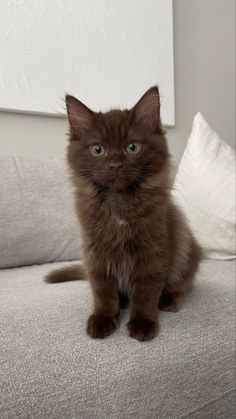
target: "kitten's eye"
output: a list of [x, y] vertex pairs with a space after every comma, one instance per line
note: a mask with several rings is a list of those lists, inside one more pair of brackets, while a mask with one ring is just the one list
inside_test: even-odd
[[103, 155], [105, 151], [104, 147], [99, 144], [95, 144], [95, 145], [90, 146], [90, 151], [92, 155], [97, 157]]
[[141, 149], [141, 144], [139, 143], [137, 143], [133, 142], [135, 143], [129, 143], [126, 149], [129, 154], [135, 154], [139, 153]]

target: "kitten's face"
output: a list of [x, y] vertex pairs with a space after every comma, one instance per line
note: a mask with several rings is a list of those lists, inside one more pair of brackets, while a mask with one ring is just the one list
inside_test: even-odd
[[163, 165], [168, 157], [168, 152], [160, 121], [159, 96], [157, 88], [152, 88], [145, 94], [133, 109], [123, 111], [115, 110], [105, 113], [94, 113], [74, 98], [68, 95], [66, 100], [71, 131], [70, 143], [68, 150], [69, 161], [75, 173], [99, 188], [108, 188], [116, 191], [120, 191], [130, 188], [137, 188], [148, 179], [161, 171]]

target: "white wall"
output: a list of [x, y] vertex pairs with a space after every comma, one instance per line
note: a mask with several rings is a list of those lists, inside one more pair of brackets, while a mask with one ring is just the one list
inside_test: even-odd
[[[234, 147], [235, 135], [235, 0], [174, 0], [174, 32], [176, 111], [176, 127], [169, 129], [168, 135], [170, 148], [176, 160], [178, 161], [184, 149], [191, 128], [192, 118], [199, 109], [212, 126], [221, 136], [226, 141]], [[66, 144], [67, 121], [62, 118], [14, 114], [0, 112], [0, 154], [13, 153], [21, 154], [40, 153], [59, 153], [64, 152]]]
[[52, 1], [44, 0], [5, 1], [0, 4], [0, 48], [4, 61], [1, 67], [0, 94], [0, 108], [49, 113], [66, 113], [64, 104], [61, 98], [68, 92], [79, 96], [81, 100], [94, 110], [104, 110], [117, 107], [126, 108], [132, 107], [142, 93], [158, 81], [163, 97], [162, 116], [165, 124], [174, 125], [173, 44], [173, 29], [172, 0], [56, 0]]

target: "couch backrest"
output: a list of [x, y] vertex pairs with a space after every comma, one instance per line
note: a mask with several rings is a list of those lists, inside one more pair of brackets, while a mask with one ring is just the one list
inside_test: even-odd
[[65, 161], [62, 156], [46, 156], [35, 155], [31, 156], [0, 156], [0, 268], [3, 268], [57, 261], [80, 259], [80, 227], [75, 213], [73, 201], [73, 189], [69, 180], [69, 175]]

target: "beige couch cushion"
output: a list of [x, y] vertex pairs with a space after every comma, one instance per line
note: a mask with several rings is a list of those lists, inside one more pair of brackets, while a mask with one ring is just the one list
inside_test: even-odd
[[68, 175], [64, 158], [60, 156], [34, 156], [21, 157], [7, 156], [0, 156], [0, 268], [36, 264], [40, 264], [46, 262], [71, 260], [80, 258], [80, 235], [79, 226], [73, 206], [72, 186], [68, 180]]
[[234, 319], [235, 313], [235, 266], [233, 261], [204, 261], [197, 278], [195, 288], [187, 297], [182, 309], [179, 313], [160, 312], [160, 334], [150, 342], [139, 342], [129, 337], [126, 325], [129, 315], [129, 309], [122, 311], [120, 327], [113, 335], [103, 340], [93, 340], [87, 336], [85, 331], [87, 318], [91, 312], [93, 304], [92, 295], [88, 281], [77, 281], [51, 285], [46, 284], [42, 279], [50, 270], [63, 265], [59, 263], [5, 270], [0, 272], [0, 293], [2, 297], [0, 305], [0, 388], [0, 418], [69, 419], [235, 419], [235, 323]]

